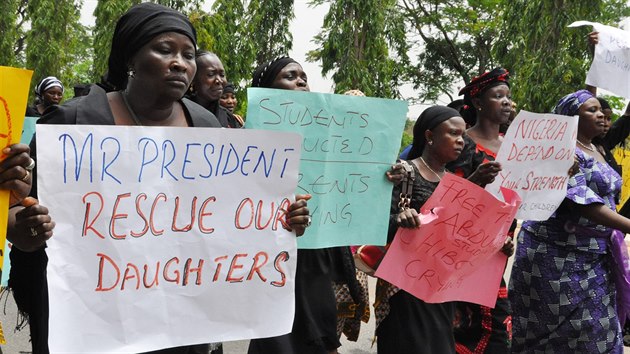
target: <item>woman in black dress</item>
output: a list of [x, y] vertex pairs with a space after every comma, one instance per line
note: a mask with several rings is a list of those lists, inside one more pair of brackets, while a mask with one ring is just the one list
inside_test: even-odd
[[[337, 315], [335, 295], [333, 289], [333, 282], [345, 283], [349, 285], [353, 298], [358, 299], [359, 288], [355, 276], [354, 263], [348, 246], [318, 249], [298, 249], [297, 268], [295, 281], [296, 293], [296, 312], [292, 332], [282, 336], [252, 340], [249, 349], [249, 354], [321, 354], [336, 353], [341, 344], [337, 335]], [[258, 67], [254, 73], [252, 86], [288, 90], [309, 91], [308, 78], [301, 65], [290, 57], [281, 57]]]
[[[375, 307], [377, 330], [378, 353], [455, 353], [455, 342], [453, 334], [453, 322], [456, 305], [452, 302], [430, 304], [423, 301], [383, 280], [378, 279]], [[399, 205], [402, 185], [398, 185], [393, 189], [388, 242], [392, 241], [398, 227], [415, 228], [421, 227], [418, 217], [418, 213], [421, 207], [429, 198], [446, 172], [446, 164], [458, 158], [464, 147], [464, 138], [466, 123], [456, 110], [441, 106], [434, 106], [424, 110], [414, 125], [413, 147], [408, 156], [408, 162], [415, 171], [410, 208], [401, 211]]]

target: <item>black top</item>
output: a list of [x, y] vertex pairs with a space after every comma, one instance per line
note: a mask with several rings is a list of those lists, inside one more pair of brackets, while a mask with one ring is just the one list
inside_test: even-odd
[[[228, 110], [224, 107], [219, 104], [219, 100], [211, 103], [207, 110], [215, 115], [222, 127], [227, 128], [241, 128], [242, 126], [238, 120], [234, 117], [233, 113]], [[192, 102], [198, 103], [198, 98], [194, 95], [188, 97]]]
[[27, 106], [25, 114], [26, 117], [40, 117], [41, 115], [37, 109], [37, 107], [35, 106]]
[[[429, 181], [422, 177], [418, 168], [411, 160], [406, 161], [414, 168], [416, 177], [413, 182], [412, 196], [410, 204], [410, 208], [414, 209], [420, 214], [420, 209], [426, 202], [440, 183]], [[399, 227], [396, 221], [398, 215], [400, 211], [398, 206], [400, 199], [400, 195], [402, 191], [402, 183], [401, 183], [393, 187], [390, 214], [388, 236], [388, 243], [391, 243]]]
[[611, 149], [618, 145], [625, 146], [625, 141], [630, 133], [630, 116], [624, 114], [617, 119], [612, 125], [603, 140], [603, 144], [602, 145], [608, 149]]

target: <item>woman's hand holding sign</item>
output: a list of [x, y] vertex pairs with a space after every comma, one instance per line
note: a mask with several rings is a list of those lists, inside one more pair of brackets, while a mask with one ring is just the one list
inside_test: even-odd
[[38, 200], [31, 197], [26, 197], [22, 202], [22, 206], [18, 206], [10, 209], [9, 214], [10, 226], [7, 233], [7, 238], [14, 246], [23, 251], [28, 252], [33, 252], [45, 246], [46, 241], [52, 237], [55, 224], [49, 214], [48, 208], [39, 204]]
[[287, 230], [291, 231], [295, 231], [297, 236], [302, 236], [308, 226], [310, 226], [312, 220], [307, 206], [307, 201], [312, 198], [310, 194], [306, 194], [304, 195], [300, 194], [296, 196], [296, 201], [289, 206], [287, 211], [286, 218], [288, 226]]
[[6, 190], [10, 191], [10, 206], [18, 204], [29, 194], [32, 183], [32, 177], [31, 172], [36, 163], [29, 156], [30, 150], [29, 146], [25, 144], [14, 144], [5, 148], [2, 152], [6, 157], [0, 164], [0, 189]]

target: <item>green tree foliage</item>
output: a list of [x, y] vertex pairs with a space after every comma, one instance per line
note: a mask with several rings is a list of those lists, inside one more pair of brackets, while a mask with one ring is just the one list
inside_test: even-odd
[[246, 31], [256, 53], [255, 60], [255, 66], [267, 62], [280, 55], [285, 55], [291, 50], [293, 38], [289, 30], [289, 23], [294, 17], [294, 7], [293, 0], [251, 0], [247, 7], [247, 15]]
[[25, 58], [24, 49], [26, 41], [26, 32], [24, 24], [28, 21], [27, 10], [28, 0], [5, 0], [0, 2], [0, 14], [4, 14], [0, 19], [0, 33], [3, 33], [0, 37], [0, 65], [11, 66], [25, 66]]
[[93, 57], [92, 37], [88, 28], [77, 23], [72, 32], [70, 32], [69, 36], [66, 40], [68, 47], [72, 52], [69, 56], [69, 62], [62, 70], [60, 79], [70, 88], [65, 91], [64, 96], [66, 99], [75, 96], [72, 87], [76, 84], [85, 84], [93, 82]]
[[403, 151], [408, 145], [412, 144], [413, 140], [413, 128], [416, 122], [408, 119], [407, 118], [401, 139], [401, 145], [399, 151], [399, 153]]
[[234, 83], [239, 104], [238, 113], [243, 113], [246, 99], [246, 91], [244, 87], [248, 86], [251, 79], [256, 52], [254, 44], [248, 32], [249, 28], [243, 1], [239, 0], [217, 0], [213, 5], [211, 14], [191, 14], [191, 18], [197, 30], [200, 49], [208, 50], [216, 54], [221, 59], [225, 69], [228, 81]]
[[16, 61], [14, 50], [15, 44], [18, 36], [16, 22], [17, 24], [17, 16], [18, 0], [5, 0], [0, 2], [0, 14], [4, 14], [0, 18], [0, 33], [3, 33], [0, 37], [0, 65], [7, 66], [15, 65]]
[[116, 23], [123, 13], [135, 4], [140, 3], [140, 0], [110, 0], [106, 1], [98, 1], [97, 5], [94, 11], [95, 22], [95, 26], [93, 30], [93, 40], [94, 56], [92, 81], [99, 82], [107, 69], [107, 63], [111, 46], [112, 38]]
[[333, 72], [332, 76], [338, 93], [351, 89], [359, 89], [368, 96], [387, 97], [397, 97], [402, 65], [390, 55], [390, 46], [397, 48], [402, 60], [407, 61], [407, 48], [404, 25], [396, 9], [397, 0], [366, 0], [362, 1], [346, 0], [314, 0], [309, 3], [316, 6], [329, 3], [329, 11], [325, 17], [322, 30], [313, 40], [320, 47], [308, 54], [308, 60], [312, 62], [321, 61], [323, 75]]
[[[93, 81], [100, 81], [101, 77], [105, 74], [114, 30], [117, 21], [130, 7], [141, 2], [141, 0], [99, 0], [94, 12], [95, 20], [95, 26], [93, 32], [93, 46], [95, 55], [94, 58], [93, 73], [92, 77]], [[181, 0], [156, 0], [151, 2], [153, 2], [176, 9], [185, 13], [198, 13], [202, 0], [187, 1]]]
[[234, 83], [239, 104], [236, 112], [241, 114], [245, 113], [246, 95], [245, 87], [249, 86], [253, 72], [256, 66], [266, 62], [280, 55], [286, 55], [292, 46], [292, 37], [289, 31], [289, 23], [293, 17], [293, 1], [285, 0], [255, 0], [247, 2], [240, 0], [216, 0], [213, 5], [210, 13], [204, 13], [200, 11], [192, 11], [189, 16], [198, 33], [199, 48], [216, 53], [222, 61], [229, 81]]
[[[500, 13], [505, 6], [510, 6], [510, 1], [502, 0], [470, 0], [466, 1], [450, 0], [401, 0], [399, 9], [410, 32], [408, 40], [412, 53], [418, 53], [413, 59], [413, 64], [408, 66], [407, 76], [419, 93], [419, 101], [434, 101], [444, 93], [452, 99], [453, 85], [459, 82], [467, 83], [475, 76], [495, 66], [491, 51], [493, 40], [497, 35], [501, 20]], [[542, 1], [530, 1], [537, 4]]]
[[629, 8], [626, 0], [564, 0], [542, 1], [516, 0], [509, 3], [505, 9], [499, 39], [494, 49], [498, 61], [513, 72], [512, 96], [520, 108], [536, 112], [548, 112], [561, 97], [584, 87], [585, 77], [591, 61], [587, 48], [586, 35], [592, 30], [588, 28], [566, 28], [571, 23], [578, 20], [586, 20], [614, 25], [625, 15], [629, 14]]
[[153, 2], [175, 9], [184, 13], [189, 13], [200, 8], [200, 5], [205, 1], [201, 0], [155, 0]]
[[53, 75], [59, 77], [65, 85], [73, 84], [73, 65], [77, 59], [77, 45], [84, 39], [85, 29], [79, 24], [79, 7], [71, 0], [28, 0], [27, 11], [30, 22], [31, 28], [26, 37], [27, 44], [26, 49], [26, 67], [34, 71], [32, 86], [45, 76]]

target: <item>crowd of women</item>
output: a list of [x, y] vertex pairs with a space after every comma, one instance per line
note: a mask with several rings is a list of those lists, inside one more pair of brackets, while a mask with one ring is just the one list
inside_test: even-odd
[[[427, 303], [379, 278], [374, 305], [378, 353], [565, 353], [622, 353], [622, 318], [617, 315], [617, 298], [613, 275], [615, 262], [611, 255], [613, 229], [630, 234], [630, 220], [615, 211], [622, 178], [609, 150], [628, 136], [628, 111], [611, 128], [609, 106], [586, 90], [579, 90], [560, 99], [552, 113], [579, 117], [575, 159], [564, 202], [549, 220], [540, 222], [525, 221], [514, 243], [515, 221], [501, 251], [510, 257], [517, 250], [508, 288], [502, 278], [494, 308], [464, 302]], [[88, 94], [59, 105], [64, 87], [54, 76], [43, 79], [36, 87], [38, 101], [26, 114], [42, 116], [37, 124], [67, 124], [208, 127], [243, 128], [243, 118], [233, 112], [237, 103], [219, 56], [197, 49], [195, 29], [183, 14], [161, 5], [143, 3], [132, 7], [116, 23], [105, 81], [91, 86]], [[454, 173], [483, 187], [494, 180], [502, 166], [494, 160], [503, 140], [502, 133], [514, 115], [508, 71], [498, 68], [475, 78], [460, 91], [464, 104], [458, 109], [436, 105], [427, 109], [418, 117], [413, 130], [413, 143], [403, 164], [397, 164], [385, 175], [394, 184], [388, 238], [391, 243], [398, 227], [421, 228], [418, 213], [446, 173]], [[280, 337], [251, 339], [249, 353], [337, 353], [342, 332], [356, 340], [358, 321], [370, 316], [364, 273], [356, 271], [349, 246], [312, 250], [298, 249], [295, 286], [296, 310], [292, 331]], [[12, 191], [8, 238], [14, 245], [10, 254], [12, 264], [9, 284], [21, 312], [28, 318], [34, 353], [48, 353], [48, 308], [46, 242], [51, 242], [55, 223], [45, 206], [38, 204], [35, 161], [37, 143], [12, 145], [2, 152], [9, 157], [0, 162], [0, 188]], [[280, 57], [262, 65], [253, 72], [251, 87], [309, 91], [308, 78], [301, 65], [289, 57]], [[288, 210], [289, 228], [300, 236], [311, 222], [307, 205], [308, 195], [298, 195]], [[205, 353], [222, 351], [218, 344], [200, 344], [160, 350], [154, 353]], [[400, 208], [404, 188], [412, 188], [408, 208]]]

